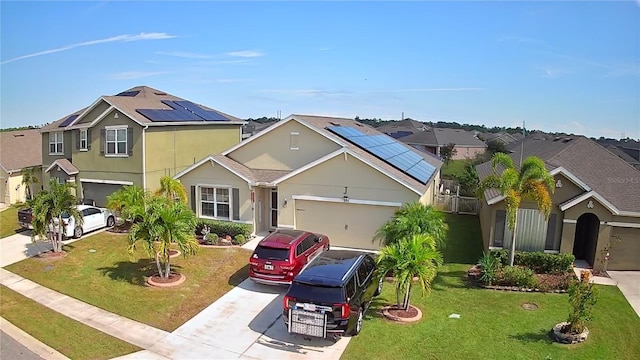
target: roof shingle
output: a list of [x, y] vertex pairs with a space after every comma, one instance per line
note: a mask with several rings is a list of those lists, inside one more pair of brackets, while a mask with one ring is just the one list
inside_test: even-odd
[[42, 144], [41, 135], [38, 129], [29, 129], [27, 130], [9, 131], [0, 133], [0, 165], [8, 172], [19, 171], [24, 168], [42, 165]]

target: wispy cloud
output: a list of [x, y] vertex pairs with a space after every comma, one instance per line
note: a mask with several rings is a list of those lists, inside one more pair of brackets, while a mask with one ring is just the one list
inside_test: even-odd
[[118, 73], [111, 75], [111, 79], [116, 80], [130, 80], [143, 78], [155, 76], [162, 75], [169, 73], [168, 71], [147, 72], [141, 71], [131, 71], [125, 72]]
[[139, 33], [141, 34], [133, 35], [129, 34], [119, 35], [103, 39], [94, 40], [68, 45], [61, 47], [42, 51], [13, 58], [0, 62], [0, 64], [5, 64], [16, 61], [55, 53], [67, 51], [75, 48], [95, 45], [116, 42], [127, 42], [138, 41], [157, 40], [174, 38], [177, 36], [164, 33]]
[[156, 54], [176, 57], [192, 59], [208, 59], [216, 57], [216, 55], [205, 54], [188, 52], [178, 51], [157, 51]]
[[262, 52], [254, 50], [246, 50], [242, 51], [235, 51], [226, 53], [226, 55], [237, 57], [250, 57], [248, 58], [255, 57], [260, 57], [265, 55]]

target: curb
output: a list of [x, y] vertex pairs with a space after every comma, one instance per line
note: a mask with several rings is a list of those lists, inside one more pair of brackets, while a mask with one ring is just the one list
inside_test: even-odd
[[0, 327], [4, 333], [20, 343], [33, 352], [44, 359], [51, 360], [71, 360], [61, 353], [38, 340], [14, 325], [10, 322], [2, 317], [0, 317]]

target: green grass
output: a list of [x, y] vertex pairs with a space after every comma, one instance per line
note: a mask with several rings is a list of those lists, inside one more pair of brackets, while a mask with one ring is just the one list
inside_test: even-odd
[[0, 297], [2, 301], [0, 308], [0, 315], [29, 334], [72, 359], [108, 359], [124, 355], [141, 350], [140, 348], [108, 335], [58, 313], [23, 296], [3, 286], [0, 286]]
[[[447, 215], [447, 221], [450, 227], [448, 243], [443, 252], [446, 264], [441, 268], [429, 294], [423, 297], [420, 290], [416, 289], [411, 298], [412, 305], [419, 307], [423, 313], [422, 321], [411, 324], [396, 324], [385, 319], [380, 313], [381, 307], [395, 302], [395, 292], [392, 283], [385, 283], [382, 295], [374, 300], [360, 335], [352, 339], [341, 359], [478, 359], [640, 359], [640, 320], [617, 287], [609, 286], [597, 286], [600, 296], [594, 311], [594, 320], [588, 324], [591, 333], [586, 343], [575, 345], [563, 345], [552, 342], [548, 336], [549, 330], [557, 323], [566, 320], [569, 312], [568, 296], [564, 294], [505, 292], [472, 288], [466, 286], [466, 272], [482, 253], [480, 232], [477, 216]], [[525, 302], [532, 302], [539, 306], [539, 310], [527, 311], [520, 306]], [[462, 315], [460, 319], [447, 318], [453, 313]]]
[[[6, 269], [49, 288], [119, 315], [168, 331], [172, 331], [238, 284], [248, 276], [247, 265], [250, 252], [241, 248], [211, 249], [201, 248], [197, 256], [186, 258], [181, 257], [172, 259], [172, 269], [186, 275], [186, 282], [176, 288], [152, 288], [144, 285], [144, 277], [155, 273], [155, 265], [146, 256], [139, 259], [130, 259], [127, 249], [126, 236], [103, 232], [64, 247], [69, 256], [55, 261], [44, 261], [34, 257], [6, 267]], [[97, 252], [88, 252], [93, 248]]]
[[441, 177], [446, 178], [453, 179], [456, 175], [460, 175], [464, 172], [464, 168], [467, 161], [465, 160], [451, 160], [448, 165], [443, 164], [441, 171]]
[[18, 225], [17, 213], [19, 208], [15, 206], [11, 206], [0, 212], [0, 239], [17, 233], [24, 230]]

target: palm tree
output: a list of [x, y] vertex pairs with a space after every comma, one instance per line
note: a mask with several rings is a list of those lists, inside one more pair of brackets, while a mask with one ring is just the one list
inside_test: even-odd
[[141, 187], [134, 185], [128, 185], [121, 188], [107, 197], [107, 207], [112, 210], [127, 222], [131, 223], [137, 221], [135, 214], [139, 214], [144, 212], [144, 204], [145, 192]]
[[183, 202], [176, 202], [163, 197], [148, 195], [145, 199], [144, 211], [139, 215], [141, 220], [133, 225], [129, 234], [129, 252], [133, 254], [137, 245], [142, 244], [149, 255], [154, 257], [160, 277], [167, 278], [171, 275], [170, 260], [170, 246], [175, 243], [185, 257], [197, 253], [198, 244], [194, 234], [196, 219], [194, 213]]
[[34, 184], [39, 184], [40, 182], [39, 177], [36, 175], [40, 168], [35, 166], [22, 169], [21, 173], [22, 177], [21, 185], [25, 186], [25, 196], [27, 201], [33, 199], [33, 193], [31, 187]]
[[414, 235], [423, 234], [429, 235], [435, 239], [437, 246], [441, 249], [445, 247], [448, 227], [444, 219], [444, 214], [430, 205], [428, 206], [418, 202], [414, 202], [406, 204], [395, 212], [393, 218], [391, 219], [378, 230], [377, 237], [382, 238], [385, 245], [393, 244], [404, 238], [409, 238]]
[[178, 199], [182, 202], [186, 204], [187, 202], [187, 193], [183, 185], [179, 181], [168, 176], [163, 176], [160, 180], [160, 188], [155, 191], [155, 195], [164, 196], [171, 200], [175, 200]]
[[[523, 161], [519, 170], [515, 166], [511, 157], [503, 153], [495, 153], [492, 158], [493, 173], [482, 180], [479, 187], [479, 196], [483, 197], [486, 189], [497, 189], [505, 199], [505, 208], [507, 215], [507, 223], [512, 235], [509, 258], [509, 264], [513, 266], [516, 244], [517, 213], [522, 200], [531, 200], [536, 202], [538, 208], [548, 220], [552, 206], [551, 194], [555, 191], [554, 179], [548, 172], [543, 161], [535, 156], [528, 157]], [[497, 173], [500, 165], [504, 169], [501, 173]]]
[[437, 268], [442, 265], [443, 261], [442, 255], [436, 248], [436, 242], [433, 237], [425, 234], [416, 234], [410, 237], [403, 238], [394, 244], [388, 245], [382, 248], [377, 259], [378, 269], [378, 275], [383, 276], [390, 272], [396, 280], [396, 286], [397, 308], [407, 310], [410, 304], [410, 299], [413, 282], [417, 280], [424, 294], [430, 291], [432, 282], [437, 273]]
[[77, 200], [71, 190], [75, 188], [75, 185], [71, 183], [65, 183], [61, 184], [55, 179], [51, 179], [48, 191], [42, 191], [37, 194], [33, 200], [29, 201], [32, 211], [33, 218], [32, 223], [34, 228], [33, 232], [33, 236], [38, 235], [40, 239], [46, 235], [51, 243], [54, 252], [62, 252], [62, 242], [64, 235], [64, 225], [63, 214], [74, 218], [76, 226], [83, 226], [83, 219], [76, 206]]

